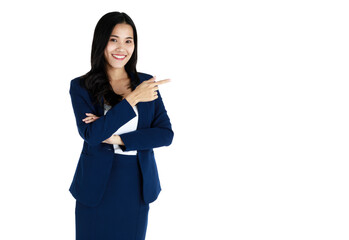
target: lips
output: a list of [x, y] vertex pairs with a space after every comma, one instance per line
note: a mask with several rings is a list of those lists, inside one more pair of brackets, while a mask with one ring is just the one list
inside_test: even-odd
[[122, 60], [126, 58], [126, 55], [114, 54], [112, 54], [113, 58], [114, 58], [118, 60]]

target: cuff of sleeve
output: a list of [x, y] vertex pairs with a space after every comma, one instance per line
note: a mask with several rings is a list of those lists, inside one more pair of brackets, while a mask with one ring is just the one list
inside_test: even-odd
[[128, 108], [129, 112], [132, 112], [131, 116], [132, 115], [136, 116], [136, 114], [131, 104], [124, 98], [122, 101], [117, 104], [117, 105], [124, 106], [127, 108]]
[[124, 144], [125, 145], [119, 145], [122, 151], [131, 151], [136, 149], [133, 149], [130, 143], [131, 142], [129, 138], [128, 139], [128, 135], [131, 133], [124, 133], [120, 135], [119, 135], [122, 140]]
[[123, 151], [127, 151], [125, 145], [119, 145], [120, 149]]

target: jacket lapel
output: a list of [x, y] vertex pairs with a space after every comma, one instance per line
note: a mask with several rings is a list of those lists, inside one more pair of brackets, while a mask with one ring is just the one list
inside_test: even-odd
[[137, 106], [138, 114], [138, 122], [137, 129], [143, 129], [144, 127], [144, 119], [143, 117], [145, 116], [146, 106], [144, 102], [140, 102], [135, 106]]

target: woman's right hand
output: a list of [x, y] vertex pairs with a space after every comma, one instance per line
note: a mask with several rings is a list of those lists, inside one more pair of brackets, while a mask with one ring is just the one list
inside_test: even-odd
[[136, 89], [126, 96], [126, 100], [130, 103], [130, 105], [134, 106], [139, 102], [147, 102], [152, 101], [158, 98], [157, 91], [159, 88], [158, 89], [158, 85], [164, 84], [170, 82], [170, 79], [166, 79], [158, 81], [155, 81], [156, 77], [151, 78], [151, 79], [144, 81], [136, 87]]

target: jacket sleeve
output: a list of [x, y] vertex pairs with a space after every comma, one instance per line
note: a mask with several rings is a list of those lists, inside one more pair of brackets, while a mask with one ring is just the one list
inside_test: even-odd
[[92, 103], [88, 93], [86, 89], [82, 88], [77, 81], [72, 80], [70, 85], [70, 89], [69, 91], [70, 95], [77, 126], [79, 134], [88, 144], [92, 145], [96, 145], [107, 139], [115, 133], [121, 126], [137, 116], [132, 107], [126, 99], [124, 99], [109, 110], [105, 115], [101, 116], [95, 121], [91, 123], [86, 123], [81, 120], [87, 117], [86, 113], [91, 113], [96, 115], [95, 109]]
[[120, 147], [123, 151], [138, 150], [145, 150], [154, 148], [158, 147], [167, 146], [171, 144], [173, 139], [174, 133], [172, 129], [171, 123], [164, 105], [159, 90], [158, 93], [158, 99], [154, 100], [155, 108], [154, 118], [151, 124], [150, 128], [140, 129], [131, 132], [120, 134], [120, 136], [125, 145], [120, 145]]

